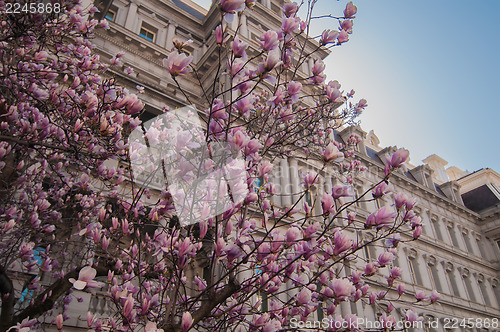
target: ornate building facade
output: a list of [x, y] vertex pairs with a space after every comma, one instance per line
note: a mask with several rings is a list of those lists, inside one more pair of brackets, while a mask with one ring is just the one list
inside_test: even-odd
[[[455, 167], [445, 168], [447, 162], [438, 156], [432, 155], [424, 160], [423, 165], [409, 165], [408, 171], [395, 174], [392, 182], [395, 190], [417, 198], [417, 211], [424, 221], [423, 234], [418, 241], [402, 246], [396, 263], [403, 269], [402, 279], [410, 296], [422, 291], [429, 293], [435, 289], [441, 294], [440, 302], [420, 309], [429, 323], [424, 328], [429, 331], [496, 331], [500, 314], [500, 252], [498, 242], [500, 238], [500, 175], [491, 169], [482, 169], [469, 175]], [[215, 39], [212, 32], [218, 24], [217, 10], [214, 6], [208, 11], [189, 0], [106, 0], [97, 3], [103, 17], [109, 20], [110, 30], [98, 32], [94, 41], [103, 61], [109, 61], [121, 51], [121, 67], [111, 67], [112, 74], [133, 92], [137, 86], [145, 87], [141, 97], [146, 105], [145, 120], [161, 113], [164, 105], [175, 107], [186, 106], [186, 99], [163, 66], [162, 61], [172, 49], [174, 37], [181, 41], [193, 40], [188, 49], [199, 74], [199, 80], [205, 88], [210, 84], [218, 63]], [[367, 133], [358, 127], [348, 127], [337, 133], [335, 138], [340, 142], [346, 142], [353, 134], [361, 139], [357, 153], [367, 171], [354, 185], [355, 192], [362, 193], [379, 180], [383, 173], [385, 157], [395, 151], [396, 147], [380, 147], [378, 138], [373, 132]], [[253, 10], [245, 12], [241, 17], [240, 38], [254, 46], [263, 31], [280, 26], [282, 0], [258, 0]], [[280, 162], [280, 170], [273, 175], [281, 183], [282, 192], [274, 202], [277, 206], [291, 204], [293, 193], [298, 191], [300, 175], [303, 170], [320, 167], [290, 156]], [[375, 322], [379, 313], [371, 306], [360, 302], [341, 306], [342, 315], [353, 313]], [[203, 93], [194, 77], [183, 77], [178, 80], [193, 100], [199, 100]], [[361, 200], [353, 209], [361, 217], [365, 217], [382, 203], [376, 200]], [[331, 190], [335, 182], [334, 175], [326, 171], [321, 174], [320, 183], [316, 192], [318, 196]], [[90, 311], [105, 315], [107, 309], [103, 298], [96, 295], [83, 301], [90, 304]], [[364, 251], [365, 259], [376, 258], [380, 248], [372, 247]], [[306, 74], [310, 74], [313, 62], [304, 63], [300, 69]], [[228, 23], [228, 30], [236, 31], [237, 23]], [[325, 49], [316, 54], [323, 58], [329, 54]], [[74, 326], [85, 326], [75, 321]], [[133, 73], [127, 73], [129, 67], [133, 69]], [[318, 312], [318, 320], [323, 318]]]

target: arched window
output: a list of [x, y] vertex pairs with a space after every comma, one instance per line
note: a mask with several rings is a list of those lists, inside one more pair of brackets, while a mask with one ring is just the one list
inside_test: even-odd
[[478, 299], [477, 299], [473, 290], [472, 280], [471, 280], [470, 276], [470, 272], [467, 268], [463, 268], [461, 272], [462, 277], [466, 286], [467, 292], [470, 300], [474, 302], [478, 302]]
[[429, 271], [429, 275], [433, 286], [437, 291], [442, 292], [443, 290], [439, 274], [437, 270], [436, 259], [434, 256], [429, 256], [427, 263], [427, 266]]
[[479, 287], [480, 290], [486, 305], [491, 306], [492, 306], [489, 293], [487, 287], [486, 283], [485, 285], [485, 280], [484, 275], [480, 274], [477, 275], [477, 276]]
[[419, 265], [417, 259], [417, 251], [414, 249], [410, 249], [408, 253], [408, 263], [410, 271], [410, 275], [412, 276], [413, 283], [414, 283], [421, 286], [423, 285], [423, 282], [421, 273]]
[[449, 262], [445, 264], [445, 269], [447, 280], [448, 280], [451, 287], [450, 288], [452, 292], [452, 295], [459, 297], [460, 295], [458, 285], [456, 279], [454, 275], [454, 265]]

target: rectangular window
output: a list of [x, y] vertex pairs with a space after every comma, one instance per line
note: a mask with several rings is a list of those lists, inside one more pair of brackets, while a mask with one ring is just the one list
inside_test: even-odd
[[106, 19], [110, 21], [114, 21], [116, 17], [117, 11], [117, 7], [113, 6], [111, 7], [110, 7], [105, 16], [105, 20]]
[[139, 35], [144, 38], [152, 42], [156, 42], [155, 41], [157, 30], [148, 24], [147, 24], [143, 22], [142, 26], [141, 27]]

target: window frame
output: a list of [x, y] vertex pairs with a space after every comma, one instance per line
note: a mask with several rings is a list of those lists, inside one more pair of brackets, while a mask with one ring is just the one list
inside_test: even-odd
[[[159, 30], [150, 25], [145, 22], [142, 22], [139, 32], [139, 36], [151, 42], [155, 43], [158, 31]], [[152, 39], [148, 38], [147, 32], [148, 33], [152, 35]], [[147, 33], [143, 33], [144, 30]]]

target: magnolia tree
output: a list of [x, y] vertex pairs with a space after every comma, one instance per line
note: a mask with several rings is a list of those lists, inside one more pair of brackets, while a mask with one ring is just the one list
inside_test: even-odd
[[[271, 331], [293, 329], [293, 323], [330, 317], [329, 324], [314, 325], [319, 330], [361, 330], [354, 315], [341, 315], [341, 304], [361, 301], [385, 309], [380, 321], [384, 328], [397, 329], [396, 318], [411, 322], [422, 320], [412, 307], [437, 301], [438, 293], [408, 295], [399, 280], [402, 270], [393, 264], [399, 243], [417, 239], [421, 233], [420, 219], [413, 211], [415, 200], [390, 191], [389, 178], [409, 159], [407, 150], [398, 150], [386, 160], [380, 181], [355, 198], [351, 187], [363, 168], [355, 153], [357, 138], [353, 136], [344, 145], [334, 140], [334, 130], [353, 123], [366, 104], [366, 100], [352, 102], [354, 91], [344, 95], [337, 81], [325, 82], [324, 64], [315, 53], [345, 43], [351, 33], [356, 7], [348, 2], [342, 16], [330, 18], [338, 21], [338, 27], [311, 38], [308, 28], [313, 18], [313, 4], [284, 4], [281, 28], [262, 32], [257, 52], [247, 53], [250, 47], [239, 34], [240, 13], [253, 10], [254, 0], [222, 0], [218, 5], [220, 24], [214, 30], [220, 62], [211, 86], [199, 81], [204, 101], [191, 102], [183, 84], [185, 76], [199, 77], [185, 48], [189, 43], [177, 41], [163, 65], [189, 102], [205, 109], [165, 110], [165, 114], [144, 124], [138, 119], [144, 105], [137, 97], [115, 84], [89, 42], [95, 28], [107, 28], [107, 23], [93, 19], [96, 8], [84, 9], [73, 1], [54, 1], [51, 13], [14, 13], [7, 3], [0, 1], [1, 30], [0, 121], [0, 255], [1, 331], [38, 329], [51, 326], [60, 330], [75, 320], [92, 330], [239, 331], [258, 330]], [[301, 173], [302, 182], [289, 188], [275, 174], [289, 172], [279, 162], [290, 155], [311, 165]], [[72, 317], [68, 308], [97, 292], [108, 299], [107, 315], [84, 311]], [[385, 205], [365, 218], [355, 215], [356, 202], [385, 198]], [[378, 245], [384, 252], [369, 260], [362, 252], [367, 245]], [[325, 191], [322, 184], [325, 174], [335, 174], [336, 185]], [[395, 303], [403, 303], [403, 318], [393, 315]], [[308, 75], [299, 69], [315, 58]], [[369, 241], [360, 241], [364, 231], [373, 234]], [[298, 18], [297, 11], [305, 12], [305, 20]], [[119, 56], [112, 59], [112, 65], [119, 64]], [[239, 28], [228, 29], [227, 21]]]

